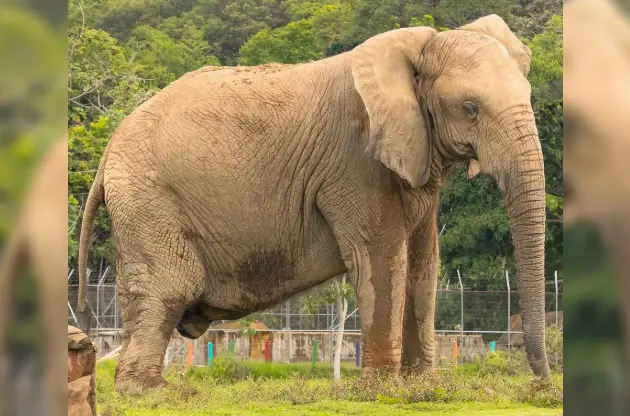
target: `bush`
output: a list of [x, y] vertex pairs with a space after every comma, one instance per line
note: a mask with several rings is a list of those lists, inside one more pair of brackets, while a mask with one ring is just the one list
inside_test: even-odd
[[[526, 352], [524, 348], [512, 348], [510, 352], [502, 350], [493, 352], [489, 352], [482, 358], [477, 355], [473, 363], [466, 363], [458, 367], [459, 373], [472, 375], [476, 374], [485, 375], [494, 375], [498, 374], [513, 375], [520, 375], [531, 374], [531, 371]], [[562, 372], [563, 366], [563, 341], [562, 332], [553, 327], [547, 329], [546, 338], [546, 346], [549, 363], [552, 370], [558, 372]], [[451, 364], [446, 364], [446, 368], [450, 368]]]
[[523, 383], [516, 391], [516, 397], [517, 401], [540, 407], [558, 407], [562, 405], [563, 401], [563, 396], [562, 389], [553, 382], [547, 381], [536, 376], [527, 383]]
[[547, 330], [546, 337], [546, 345], [548, 357], [551, 368], [557, 371], [562, 371], [563, 367], [563, 332], [553, 326]]

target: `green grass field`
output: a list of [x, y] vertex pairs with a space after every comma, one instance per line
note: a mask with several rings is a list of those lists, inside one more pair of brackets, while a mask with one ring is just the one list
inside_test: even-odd
[[560, 415], [562, 411], [562, 374], [554, 374], [551, 384], [544, 384], [527, 374], [514, 374], [511, 368], [477, 363], [438, 371], [435, 375], [408, 377], [396, 380], [387, 377], [377, 381], [363, 382], [358, 379], [358, 369], [351, 364], [343, 365], [343, 380], [336, 382], [331, 379], [332, 369], [330, 365], [290, 364], [272, 364], [216, 358], [211, 368], [197, 367], [187, 371], [171, 369], [167, 377], [169, 384], [167, 388], [142, 394], [121, 396], [114, 388], [114, 369], [117, 362], [110, 360], [97, 365], [97, 396], [99, 413], [103, 416], [120, 415], [163, 415], [167, 416], [200, 415], [407, 415], [418, 414], [443, 415], [533, 416]]

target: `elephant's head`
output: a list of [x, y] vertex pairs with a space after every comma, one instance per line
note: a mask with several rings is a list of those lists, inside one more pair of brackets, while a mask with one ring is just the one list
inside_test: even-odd
[[395, 30], [371, 38], [352, 52], [352, 71], [355, 87], [362, 99], [369, 119], [369, 133], [367, 139], [367, 152], [395, 172], [413, 188], [421, 187], [429, 180], [434, 155], [448, 163], [472, 161], [475, 175], [478, 170], [495, 178], [503, 192], [512, 231], [521, 295], [521, 306], [526, 348], [532, 369], [539, 375], [548, 376], [549, 369], [545, 348], [544, 250], [545, 238], [545, 185], [542, 153], [530, 100], [531, 88], [526, 78], [532, 53], [510, 30], [500, 17], [491, 14], [458, 29], [439, 33], [430, 28], [420, 27]]

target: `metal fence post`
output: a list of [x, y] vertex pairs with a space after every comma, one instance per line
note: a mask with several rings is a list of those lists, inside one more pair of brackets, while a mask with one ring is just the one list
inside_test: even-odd
[[286, 312], [285, 313], [285, 324], [286, 324], [285, 328], [290, 331], [291, 327], [290, 322], [290, 301], [288, 298], [285, 303]]
[[118, 328], [118, 317], [119, 313], [118, 308], [117, 291], [117, 287], [118, 286], [114, 285], [114, 327], [117, 328]]
[[[73, 309], [69, 300], [68, 301], [68, 307], [72, 316], [76, 326], [77, 325], [78, 327], [78, 321]], [[68, 282], [72, 276], [74, 272], [74, 269], [72, 269], [68, 275]]]
[[319, 340], [315, 340], [313, 341], [312, 350], [312, 358], [311, 356], [312, 365], [315, 366], [317, 361], [318, 349]]
[[[459, 269], [458, 268], [457, 272], [460, 288], [460, 349], [463, 350], [463, 341], [464, 321], [464, 296], [463, 285]], [[462, 359], [462, 364], [463, 362], [463, 357]]]
[[511, 291], [510, 287], [509, 274], [508, 270], [505, 271], [506, 275], [507, 292], [508, 300], [508, 320], [507, 318], [508, 324], [507, 334], [508, 336], [508, 358], [511, 359]]

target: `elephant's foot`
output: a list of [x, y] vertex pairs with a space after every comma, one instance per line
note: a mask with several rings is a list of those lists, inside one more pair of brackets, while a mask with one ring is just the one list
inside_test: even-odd
[[401, 368], [401, 373], [405, 375], [421, 375], [427, 373], [433, 372], [434, 368], [432, 359], [417, 359], [411, 364], [404, 364]]
[[366, 380], [378, 378], [379, 374], [380, 374], [379, 370], [373, 367], [364, 366], [362, 369], [360, 377], [362, 380]]
[[376, 367], [378, 366], [365, 365], [362, 369], [360, 378], [365, 380], [374, 379], [383, 376], [397, 377], [400, 372], [400, 365], [390, 364]]
[[116, 378], [115, 385], [117, 391], [124, 394], [138, 394], [154, 389], [160, 389], [169, 385], [162, 375], [146, 374], [145, 375], [139, 374], [133, 375], [135, 376], [121, 374], [120, 376]]

